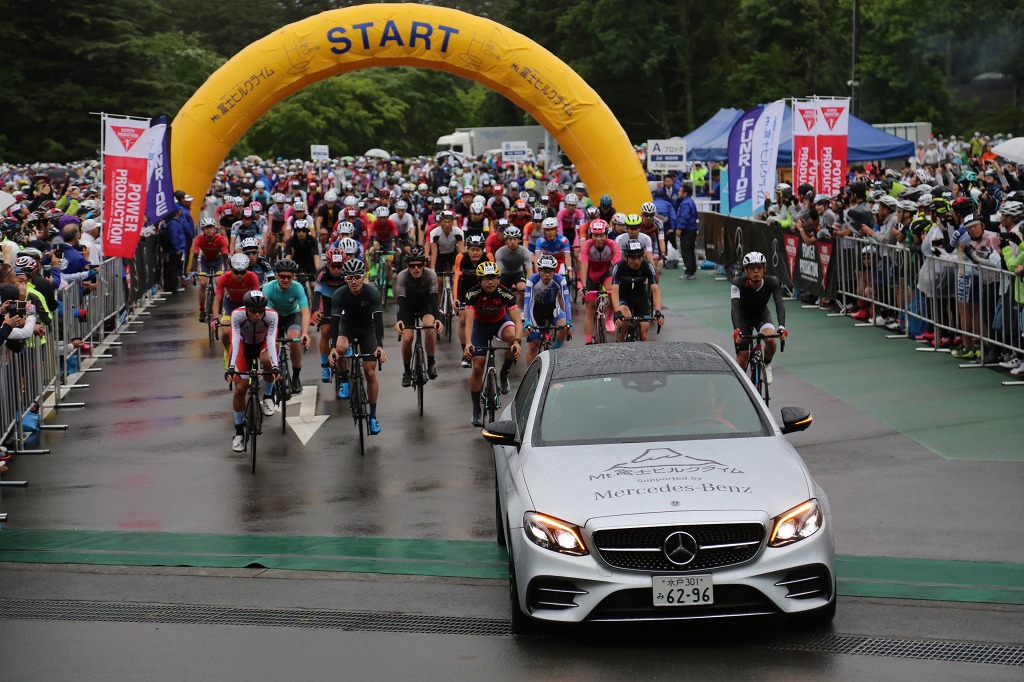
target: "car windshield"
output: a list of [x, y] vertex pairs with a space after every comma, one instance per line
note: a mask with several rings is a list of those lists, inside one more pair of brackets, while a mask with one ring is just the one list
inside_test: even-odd
[[573, 378], [552, 381], [546, 394], [539, 423], [539, 444], [548, 446], [585, 443], [638, 442], [657, 440], [687, 440], [766, 436], [769, 432], [759, 410], [738, 377], [731, 373], [703, 373], [641, 372], [630, 374]]

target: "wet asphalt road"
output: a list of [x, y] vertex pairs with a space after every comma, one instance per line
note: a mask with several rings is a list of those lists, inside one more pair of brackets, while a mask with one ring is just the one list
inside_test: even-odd
[[[290, 428], [282, 435], [279, 415], [265, 421], [255, 476], [249, 472], [248, 455], [231, 452], [230, 397], [222, 377], [220, 346], [211, 350], [197, 321], [191, 292], [171, 294], [97, 372], [83, 376], [90, 388], [71, 393], [88, 407], [65, 410], [50, 420], [70, 425], [67, 432], [48, 431], [40, 438], [53, 454], [19, 458], [14, 473], [31, 481], [27, 489], [3, 489], [0, 507], [17, 527], [488, 540], [493, 537], [493, 465], [487, 448], [469, 422], [468, 371], [458, 367], [458, 344], [439, 345], [440, 380], [428, 384], [425, 417], [415, 414], [415, 393], [400, 387], [400, 357], [394, 334], [385, 336], [391, 362], [383, 369], [379, 414], [384, 433], [369, 439], [366, 456], [360, 458], [348, 409], [320, 381], [316, 351], [305, 356], [304, 390], [317, 392], [316, 414], [330, 416], [304, 447]], [[344, 673], [344, 679], [619, 679], [628, 672], [648, 680], [693, 674], [740, 679], [1019, 679], [1019, 668], [737, 646], [700, 638], [679, 646], [634, 639], [609, 645], [547, 640], [241, 626], [0, 620], [2, 650], [13, 653], [8, 679], [103, 679], [232, 679], [276, 675], [306, 678]], [[1015, 520], [990, 510], [1014, 507], [1013, 483], [985, 464], [940, 463], [948, 468], [933, 468], [934, 455], [909, 439], [782, 370], [776, 369], [774, 414], [784, 403], [813, 406], [818, 424], [792, 440], [829, 493], [837, 523], [837, 552], [862, 555], [904, 556], [951, 558], [948, 540], [932, 531], [936, 511], [946, 506], [933, 492], [949, 485], [949, 466], [963, 469], [955, 483], [971, 500], [947, 525], [987, 530], [959, 537], [955, 557], [1020, 562], [1024, 548], [1005, 539], [1019, 536]], [[273, 608], [313, 608], [508, 618], [506, 586], [490, 581], [300, 574], [296, 572], [34, 567], [25, 565], [0, 568], [0, 598], [94, 600]], [[1016, 643], [1024, 640], [1021, 608], [851, 599], [842, 604], [833, 631], [871, 636]], [[727, 341], [702, 326], [672, 313], [660, 339]], [[901, 500], [876, 493], [904, 474], [920, 476], [924, 485]], [[123, 642], [133, 655], [111, 657]], [[890, 475], [862, 476], [868, 465]]]

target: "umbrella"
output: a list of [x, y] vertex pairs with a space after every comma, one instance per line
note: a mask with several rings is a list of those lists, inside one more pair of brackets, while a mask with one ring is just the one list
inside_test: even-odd
[[373, 148], [365, 152], [363, 156], [385, 159], [389, 159], [392, 155], [386, 151], [382, 149], [377, 148]]
[[451, 163], [462, 165], [467, 157], [463, 154], [455, 151], [446, 150], [437, 153], [435, 157], [437, 161], [443, 161], [447, 160]]
[[351, 162], [355, 160], [355, 157], [351, 156], [344, 156], [340, 157], [340, 160], [344, 162]]
[[1024, 137], [1015, 137], [993, 147], [992, 151], [999, 156], [1016, 163], [1024, 163]]

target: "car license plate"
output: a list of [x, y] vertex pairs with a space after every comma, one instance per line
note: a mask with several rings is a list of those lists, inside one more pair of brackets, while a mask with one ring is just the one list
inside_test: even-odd
[[653, 606], [697, 606], [713, 604], [713, 583], [711, 574], [702, 575], [674, 576], [652, 576], [653, 598]]

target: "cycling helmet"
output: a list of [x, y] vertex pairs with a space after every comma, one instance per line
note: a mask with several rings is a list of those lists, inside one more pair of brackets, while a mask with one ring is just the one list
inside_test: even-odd
[[43, 256], [41, 251], [33, 247], [27, 247], [20, 250], [19, 255], [24, 256], [28, 256], [38, 261], [42, 261]]
[[327, 202], [335, 202], [338, 198], [338, 194], [336, 190], [330, 188], [325, 194], [323, 199]]
[[201, 219], [199, 223], [199, 229], [201, 230], [207, 227], [216, 227], [216, 222], [211, 218], [207, 217]]
[[249, 257], [242, 253], [235, 253], [230, 260], [230, 266], [231, 270], [237, 273], [242, 273], [248, 270], [249, 266]]
[[277, 261], [274, 265], [274, 271], [278, 273], [285, 272], [297, 273], [299, 270], [299, 265], [293, 260], [289, 258], [284, 258]]
[[401, 184], [401, 191], [406, 192], [413, 192], [416, 188], [416, 186], [410, 182], [406, 182]]
[[310, 231], [311, 227], [310, 222], [305, 219], [296, 219], [293, 223], [293, 231]]
[[476, 274], [478, 278], [491, 277], [499, 277], [501, 273], [499, 267], [496, 263], [489, 261], [479, 263], [476, 269]]
[[742, 262], [743, 267], [754, 265], [759, 265], [766, 266], [767, 261], [764, 255], [759, 252], [753, 251], [748, 253], [743, 257]]
[[792, 187], [787, 183], [779, 183], [775, 188], [775, 193], [792, 193]]
[[592, 219], [598, 216], [599, 211], [596, 206], [591, 206], [586, 209], [585, 214], [588, 218]]
[[285, 203], [286, 199], [285, 195], [282, 193], [278, 193], [274, 195], [273, 199], [274, 203]]
[[520, 199], [515, 202], [514, 209], [518, 211], [528, 210], [528, 205], [526, 200]]
[[1006, 201], [998, 210], [998, 214], [1014, 218], [1020, 218], [1024, 213], [1024, 203], [1016, 201]]
[[473, 201], [470, 206], [470, 212], [476, 214], [480, 214], [485, 212], [485, 204], [482, 202]]
[[349, 259], [344, 262], [342, 266], [342, 272], [346, 277], [355, 275], [360, 276], [364, 276], [366, 271], [365, 263], [363, 261], [356, 259]]
[[408, 208], [408, 203], [403, 200], [398, 200], [395, 205], [395, 211], [406, 211]]
[[248, 237], [243, 239], [239, 245], [243, 252], [247, 254], [251, 251], [254, 252], [258, 252], [260, 243], [258, 239], [254, 237]]
[[337, 232], [342, 235], [349, 235], [354, 234], [355, 230], [355, 226], [351, 222], [345, 221], [341, 221], [337, 227]]
[[99, 207], [96, 201], [91, 199], [87, 199], [80, 203], [80, 208], [85, 209], [89, 211], [96, 211]]
[[351, 195], [347, 195], [342, 202], [345, 207], [350, 207], [357, 206], [359, 200], [355, 196]]
[[558, 183], [552, 180], [547, 183], [545, 187], [546, 191], [550, 193], [558, 190]]
[[578, 202], [578, 196], [574, 193], [570, 193], [566, 195], [564, 202], [565, 201], [566, 206], [575, 206]]
[[534, 210], [532, 214], [533, 221], [540, 221], [544, 219], [547, 214], [546, 210], [542, 207], [537, 206]]
[[254, 201], [249, 204], [249, 206], [253, 213], [258, 213], [262, 212], [263, 208], [262, 203]]
[[910, 212], [916, 212], [917, 208], [917, 204], [915, 202], [907, 200], [902, 200], [897, 202], [897, 209], [901, 211]]
[[531, 179], [532, 180], [527, 180], [524, 184], [524, 189], [527, 190], [532, 190], [534, 189], [536, 185], [535, 181]]
[[956, 182], [961, 183], [972, 183], [976, 182], [977, 178], [977, 173], [971, 170], [968, 170], [963, 172]]
[[249, 207], [247, 207], [242, 210], [242, 219], [252, 219], [254, 214], [252, 209]]
[[465, 186], [462, 190], [462, 194], [465, 195], [474, 195], [475, 191], [473, 187], [469, 186]]
[[504, 190], [503, 186], [499, 184], [494, 185], [494, 186], [492, 191], [494, 195], [499, 195], [503, 194]]
[[330, 248], [325, 256], [326, 263], [329, 265], [339, 265], [345, 261], [345, 254], [343, 250], [339, 248]]
[[913, 220], [910, 225], [910, 228], [913, 233], [918, 235], [922, 235], [931, 229], [932, 225], [931, 220], [926, 217], [918, 217]]
[[426, 183], [422, 182], [417, 185], [417, 191], [420, 191], [429, 190], [429, 186]]
[[465, 241], [467, 248], [473, 247], [484, 248], [486, 241], [482, 234], [471, 234], [466, 237]]
[[953, 200], [951, 206], [953, 211], [962, 215], [973, 213], [976, 205], [972, 198], [965, 196], [960, 196]]
[[612, 217], [610, 221], [612, 225], [626, 225], [626, 215], [620, 212], [616, 212]]
[[267, 299], [264, 293], [259, 288], [248, 292], [243, 296], [242, 305], [248, 310], [265, 310], [267, 307]]
[[537, 266], [538, 270], [548, 269], [555, 270], [558, 268], [558, 261], [553, 255], [545, 254], [538, 259]]
[[553, 230], [558, 230], [558, 219], [551, 217], [549, 217], [544, 219], [542, 223], [542, 227], [544, 231]]
[[943, 196], [933, 198], [931, 208], [937, 215], [941, 216], [950, 214], [951, 209], [951, 203], [949, 199]]
[[612, 199], [609, 194], [603, 194], [600, 199], [600, 206], [603, 208], [610, 208], [612, 205]]
[[450, 210], [445, 210], [440, 213], [439, 219], [440, 221], [447, 220], [454, 220], [454, 213]]
[[506, 240], [512, 238], [522, 238], [522, 231], [518, 227], [514, 226], [510, 226], [504, 229], [504, 236]]
[[236, 206], [240, 207], [244, 206], [244, 198], [240, 196], [239, 196], [232, 198], [232, 203]]
[[886, 206], [890, 211], [894, 210], [898, 207], [897, 200], [893, 197], [889, 195], [884, 195], [878, 198], [877, 203], [881, 205]]
[[886, 168], [883, 174], [883, 177], [890, 180], [899, 180], [900, 176], [899, 172], [892, 168]]
[[931, 182], [932, 178], [926, 170], [920, 168], [915, 171], [915, 174], [918, 180], [923, 183]]
[[600, 219], [596, 219], [591, 222], [589, 226], [590, 235], [607, 235], [608, 225], [606, 221]]
[[38, 268], [39, 264], [36, 259], [25, 255], [19, 255], [16, 259], [14, 264], [16, 269], [26, 271], [30, 273], [34, 272]]
[[499, 230], [503, 232], [510, 226], [510, 221], [505, 218], [498, 218], [496, 221], [496, 225]]
[[624, 257], [643, 257], [645, 250], [642, 244], [638, 241], [629, 241], [623, 249], [623, 253]]
[[654, 215], [657, 211], [656, 205], [652, 202], [645, 202], [641, 207], [641, 214], [648, 215]]
[[920, 209], [927, 210], [931, 209], [934, 199], [931, 194], [925, 194], [918, 199], [917, 203], [917, 207]]
[[577, 182], [574, 187], [576, 191], [581, 193], [586, 192], [586, 187], [585, 183], [581, 182]]
[[261, 190], [265, 189], [265, 183], [261, 180], [255, 182], [255, 187], [257, 190]]
[[409, 253], [406, 257], [406, 263], [420, 262], [425, 263], [426, 261], [426, 255], [422, 246], [415, 246], [411, 248]]
[[637, 214], [628, 214], [625, 219], [625, 224], [629, 227], [636, 227], [640, 225], [642, 221], [641, 217]]
[[389, 216], [389, 209], [385, 206], [378, 206], [374, 211], [374, 216], [379, 219], [387, 219]]
[[344, 238], [339, 241], [339, 247], [345, 254], [350, 255], [358, 254], [359, 248], [359, 242], [352, 238]]
[[435, 208], [435, 210], [443, 206], [443, 200], [439, 197], [432, 197], [430, 200], [431, 206]]

